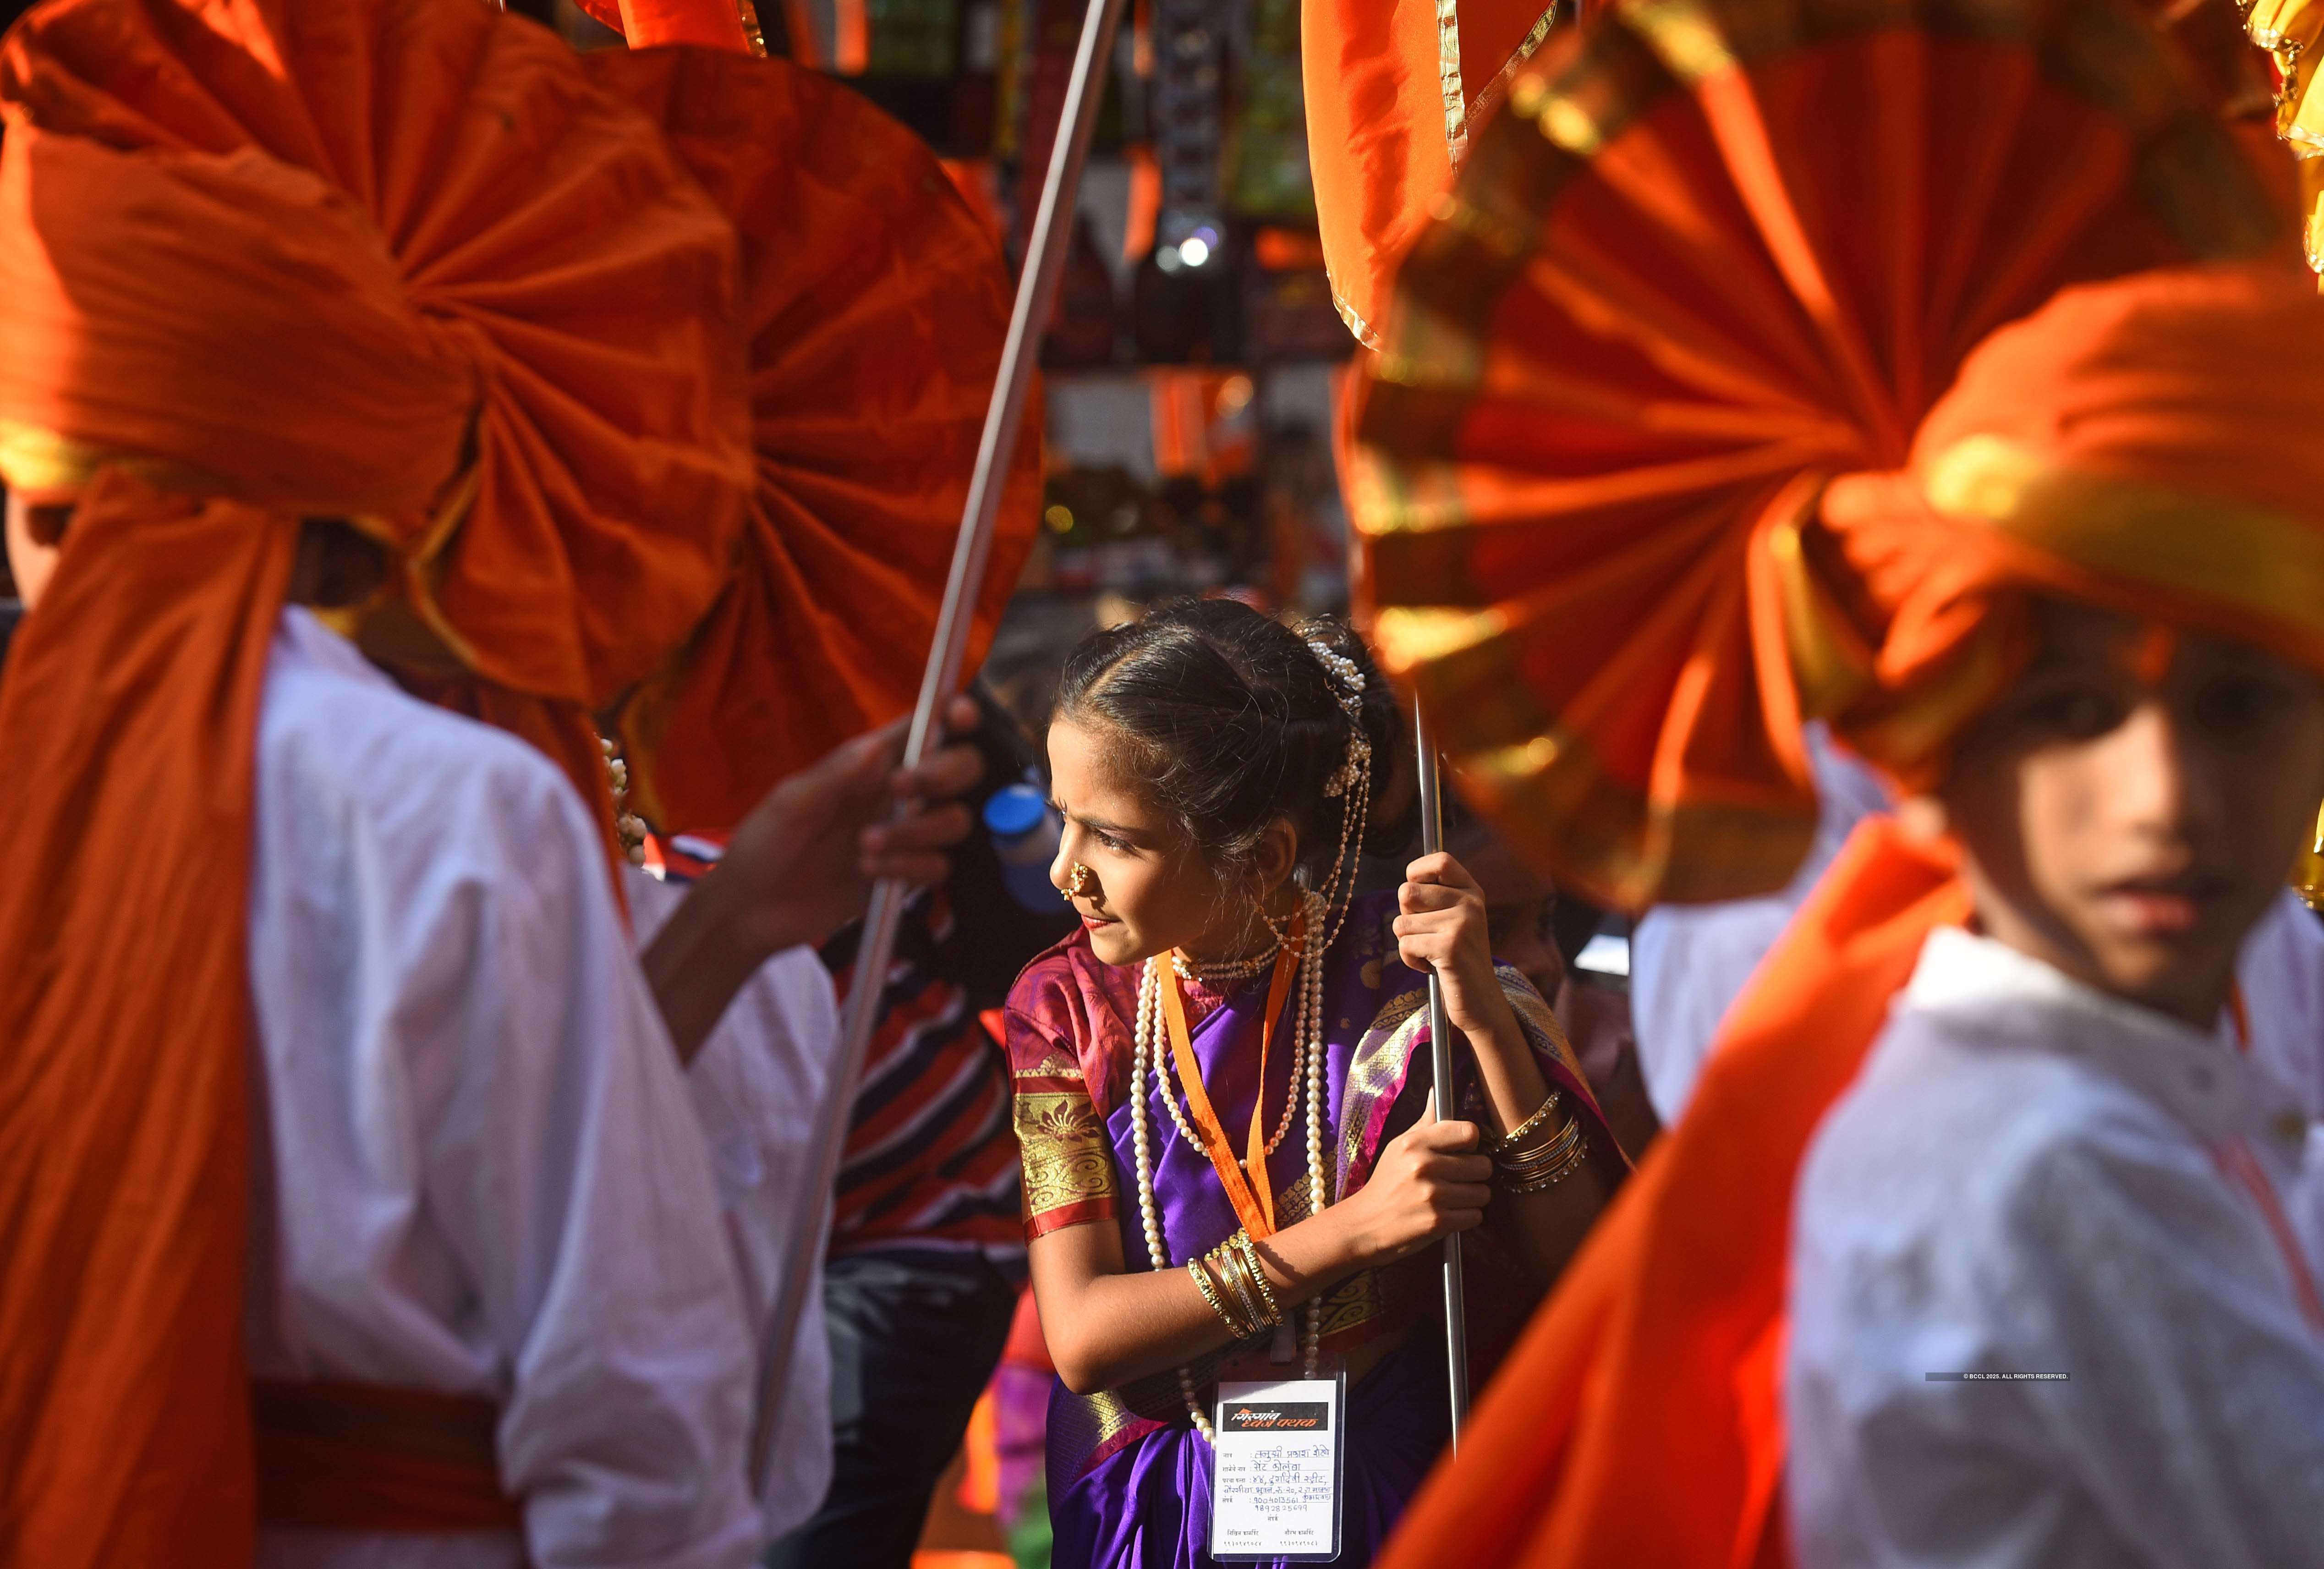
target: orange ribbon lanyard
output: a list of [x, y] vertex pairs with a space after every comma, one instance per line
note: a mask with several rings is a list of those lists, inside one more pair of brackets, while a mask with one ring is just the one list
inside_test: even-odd
[[1182, 993], [1172, 964], [1160, 965], [1162, 999], [1174, 1058], [1195, 1132], [1245, 1229], [1254, 1240], [1263, 1240], [1276, 1232], [1274, 1201], [1267, 1167], [1264, 1103], [1269, 1048], [1296, 964], [1297, 933], [1276, 960], [1263, 1020], [1259, 1077], [1246, 1158], [1239, 1165], [1232, 1157], [1227, 1137], [1210, 1102], [1191, 1043]]

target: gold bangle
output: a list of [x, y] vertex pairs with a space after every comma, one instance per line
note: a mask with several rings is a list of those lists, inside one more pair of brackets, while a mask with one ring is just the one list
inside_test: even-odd
[[1250, 1334], [1255, 1334], [1268, 1324], [1263, 1308], [1243, 1276], [1243, 1260], [1234, 1248], [1231, 1238], [1213, 1250], [1207, 1258], [1229, 1292], [1241, 1308], [1246, 1322], [1251, 1325]]
[[1513, 1179], [1505, 1184], [1505, 1191], [1513, 1194], [1528, 1194], [1545, 1190], [1559, 1184], [1587, 1163], [1587, 1148], [1577, 1145], [1567, 1160], [1554, 1169], [1521, 1179]]
[[1484, 1152], [1498, 1158], [1513, 1148], [1517, 1143], [1532, 1132], [1550, 1116], [1562, 1103], [1562, 1094], [1553, 1086], [1540, 1108], [1517, 1126], [1485, 1147]]
[[1570, 1117], [1545, 1134], [1530, 1139], [1524, 1144], [1503, 1149], [1495, 1156], [1496, 1160], [1504, 1165], [1536, 1160], [1547, 1152], [1556, 1149], [1580, 1135], [1581, 1121], [1578, 1117]]
[[1253, 1320], [1264, 1329], [1280, 1322], [1280, 1313], [1276, 1307], [1262, 1272], [1257, 1268], [1253, 1256], [1247, 1251], [1248, 1233], [1240, 1231], [1221, 1245], [1221, 1251], [1232, 1263], [1237, 1290], [1243, 1295], [1251, 1309]]
[[1240, 1231], [1230, 1241], [1240, 1252], [1254, 1285], [1267, 1310], [1268, 1325], [1278, 1325], [1284, 1322], [1284, 1314], [1280, 1302], [1266, 1275], [1262, 1261], [1257, 1252], [1255, 1243], [1246, 1231]]
[[1506, 1175], [1519, 1178], [1528, 1178], [1561, 1163], [1582, 1143], [1582, 1131], [1578, 1118], [1569, 1121], [1554, 1138], [1536, 1148], [1497, 1158], [1496, 1165]]
[[[1556, 1148], [1573, 1136], [1580, 1124], [1579, 1116], [1569, 1116], [1561, 1123], [1552, 1126], [1541, 1122], [1538, 1116], [1527, 1124], [1528, 1131], [1524, 1139], [1513, 1138], [1501, 1143], [1492, 1153], [1496, 1161], [1504, 1165], [1533, 1159], [1546, 1151]], [[1536, 1131], [1546, 1127], [1547, 1132]]]
[[1207, 1304], [1227, 1326], [1235, 1341], [1249, 1338], [1253, 1332], [1240, 1325], [1224, 1304], [1216, 1287], [1200, 1259], [1189, 1259], [1186, 1267]]

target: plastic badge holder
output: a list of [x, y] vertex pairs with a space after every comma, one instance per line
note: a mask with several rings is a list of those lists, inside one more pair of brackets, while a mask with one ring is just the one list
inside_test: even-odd
[[[1343, 1370], [1328, 1378], [1264, 1382], [1222, 1382], [1213, 1409], [1211, 1555], [1217, 1562], [1330, 1563], [1340, 1557], [1344, 1494], [1346, 1376]], [[1222, 1508], [1222, 1494], [1232, 1489], [1240, 1496]]]

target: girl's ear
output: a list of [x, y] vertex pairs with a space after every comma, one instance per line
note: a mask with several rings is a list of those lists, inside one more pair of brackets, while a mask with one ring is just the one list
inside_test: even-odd
[[1286, 880], [1291, 878], [1297, 865], [1299, 845], [1296, 829], [1287, 817], [1277, 817], [1269, 825], [1254, 851], [1253, 864], [1259, 881], [1259, 895], [1262, 901], [1272, 897]]

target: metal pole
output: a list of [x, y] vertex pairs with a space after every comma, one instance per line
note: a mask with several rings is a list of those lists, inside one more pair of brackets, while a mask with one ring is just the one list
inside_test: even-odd
[[[1089, 0], [1080, 39], [983, 429], [942, 607], [903, 754], [906, 766], [919, 765], [941, 737], [940, 706], [957, 688], [1010, 460], [1016, 448], [1044, 328], [1052, 313], [1080, 184], [1123, 0]], [[799, 1243], [785, 1276], [762, 1352], [750, 1477], [755, 1490], [764, 1475], [786, 1395], [793, 1345], [814, 1261], [825, 1248], [825, 1228], [844, 1142], [902, 914], [911, 890], [885, 881], [874, 888], [857, 949], [835, 1074], [818, 1119], [812, 1158], [791, 1234]]]
[[[1453, 1450], [1457, 1452], [1460, 1432], [1465, 1422], [1469, 1397], [1461, 1238], [1456, 1232], [1444, 1238], [1443, 1267], [1450, 1407]], [[1442, 789], [1437, 752], [1417, 699], [1413, 709], [1424, 854], [1435, 854], [1443, 849]], [[1452, 1035], [1438, 977], [1432, 972], [1428, 978], [1428, 1008], [1432, 1046], [1434, 1109], [1439, 1120], [1450, 1120], [1454, 1113], [1449, 1090], [1452, 1081]]]

